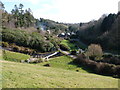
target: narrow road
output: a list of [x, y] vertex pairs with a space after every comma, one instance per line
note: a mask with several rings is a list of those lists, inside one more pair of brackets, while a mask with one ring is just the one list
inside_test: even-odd
[[53, 53], [43, 58], [43, 59], [47, 59], [57, 54], [58, 54], [58, 52], [54, 52], [56, 53]]
[[61, 50], [62, 49], [58, 49], [60, 52], [74, 59], [78, 58], [77, 57], [76, 55], [71, 55], [69, 52]]

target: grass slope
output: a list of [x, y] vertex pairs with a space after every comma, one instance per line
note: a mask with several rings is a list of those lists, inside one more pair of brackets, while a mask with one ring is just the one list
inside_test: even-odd
[[0, 90], [1, 90], [2, 86], [2, 63], [0, 61]]
[[61, 40], [63, 41], [59, 44], [65, 45], [65, 46], [69, 48], [67, 49], [74, 50], [78, 50], [75, 44], [71, 43], [69, 42], [71, 41], [65, 40]]
[[[65, 56], [61, 56], [59, 57], [51, 58], [48, 62], [44, 62], [39, 64], [40, 65], [44, 65], [49, 63], [51, 66], [51, 67], [64, 69], [69, 70], [75, 70], [73, 71], [79, 70], [79, 72], [86, 72], [87, 74], [87, 71], [82, 69], [84, 68], [82, 67], [76, 67], [78, 66], [73, 63], [73, 59], [69, 58], [71, 57]], [[89, 71], [91, 70], [86, 69]]]
[[0, 61], [1, 62], [2, 62], [3, 80], [3, 88], [118, 88], [118, 80], [114, 78], [110, 77], [103, 76], [92, 74], [86, 73], [82, 73], [69, 70], [59, 69], [61, 68], [44, 67], [37, 64], [37, 65], [32, 64], [28, 64], [13, 62], [7, 61]]
[[3, 49], [3, 58], [4, 60], [13, 61], [20, 62], [21, 60], [25, 60], [31, 57], [30, 56], [30, 55], [23, 54], [21, 53], [13, 52], [5, 50], [5, 52]]

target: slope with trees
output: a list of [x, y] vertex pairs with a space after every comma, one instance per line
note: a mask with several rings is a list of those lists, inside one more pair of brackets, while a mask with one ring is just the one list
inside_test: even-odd
[[120, 37], [119, 32], [120, 32], [119, 25], [120, 18], [118, 17], [120, 17], [119, 13], [117, 14], [109, 14], [108, 16], [102, 17], [98, 20], [96, 21], [92, 21], [88, 23], [82, 25], [79, 30], [78, 30], [76, 34], [78, 35], [76, 37], [78, 38], [85, 43], [89, 45], [89, 44], [94, 43], [100, 44], [102, 46], [103, 50], [120, 51], [120, 48], [118, 47], [120, 43], [120, 42], [119, 38], [120, 39], [119, 35]]

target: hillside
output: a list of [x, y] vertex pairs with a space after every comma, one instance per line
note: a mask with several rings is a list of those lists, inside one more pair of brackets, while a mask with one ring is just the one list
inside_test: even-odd
[[[1, 21], [2, 29], [0, 30], [2, 39], [0, 42], [0, 62], [1, 66], [0, 79], [0, 88], [59, 88], [118, 88], [118, 81], [120, 78], [120, 54], [120, 39], [120, 11], [116, 14], [103, 15], [97, 20], [93, 20], [88, 22], [84, 22], [78, 21], [80, 23], [66, 23], [50, 20], [50, 18], [46, 19], [41, 17], [41, 10], [46, 12], [46, 10], [38, 8], [43, 6], [39, 5], [36, 9], [39, 9], [39, 11], [37, 11], [39, 18], [35, 18], [34, 14], [35, 14], [35, 6], [29, 5], [26, 1], [25, 6], [22, 3], [22, 0], [20, 4], [15, 4], [13, 9], [7, 11], [8, 5], [6, 9], [5, 7], [7, 3], [3, 4], [0, 0], [0, 5], [2, 16]], [[81, 17], [80, 16], [72, 17], [72, 12], [74, 13], [72, 9], [67, 8], [67, 3], [65, 8], [70, 10], [71, 14], [67, 14], [71, 16], [68, 20], [73, 19]], [[26, 6], [32, 6], [33, 11], [29, 8]], [[44, 16], [48, 15], [53, 12], [49, 12]], [[64, 19], [62, 15], [58, 17], [58, 19], [62, 17]], [[46, 3], [43, 7], [47, 7]], [[55, 13], [58, 8], [55, 8]], [[10, 5], [13, 5], [12, 1]], [[48, 8], [51, 10], [52, 8]], [[80, 6], [82, 5], [77, 5]]]
[[[31, 64], [14, 62], [8, 61], [8, 60], [12, 58], [13, 60], [16, 59], [25, 58], [23, 59], [30, 57], [28, 56], [23, 54], [7, 51], [7, 61], [0, 61], [1, 64], [2, 62], [2, 74], [3, 78], [2, 85], [3, 88], [114, 88], [116, 87], [117, 89], [118, 81], [118, 80], [114, 78], [111, 77], [98, 75], [90, 73], [89, 72], [88, 68], [78, 67], [73, 63], [71, 62], [74, 61], [70, 58], [66, 56], [62, 56], [53, 58], [50, 59], [50, 61], [41, 63], [39, 64]], [[44, 65], [49, 63], [50, 65], [50, 67], [45, 67]], [[13, 59], [13, 54], [15, 54], [14, 57]], [[3, 59], [0, 56], [1, 60]], [[25, 57], [20, 57], [23, 56]], [[77, 72], [75, 71], [78, 70]]]
[[2, 71], [3, 69], [3, 88], [37, 88], [117, 88], [118, 86], [118, 80], [114, 78], [103, 76], [93, 74], [77, 72], [68, 70], [61, 69], [49, 67], [44, 67], [39, 65], [35, 65], [19, 63], [7, 61], [1, 61], [0, 62], [2, 62], [3, 66]]
[[44, 66], [44, 65], [49, 63], [51, 66], [51, 67], [56, 68], [58, 68], [66, 70], [70, 70], [77, 71], [83, 73], [87, 73], [91, 71], [87, 68], [84, 68], [77, 65], [73, 63], [73, 59], [69, 58], [71, 57], [65, 56], [62, 56], [58, 57], [52, 58], [47, 62], [40, 63], [40, 65]]
[[[119, 46], [120, 44], [120, 40], [118, 39], [120, 39], [119, 35], [120, 31], [119, 27], [120, 25], [119, 21], [120, 23], [120, 15], [119, 13], [117, 14], [110, 14], [107, 16], [102, 17], [98, 20], [89, 22], [85, 24], [82, 24], [76, 34], [78, 35], [76, 37], [80, 40], [89, 45], [89, 44], [94, 43], [100, 44], [102, 46], [103, 50], [116, 51], [117, 51], [117, 54], [120, 50]], [[113, 43], [114, 42], [116, 43]]]
[[[13, 52], [5, 50], [3, 51], [1, 52], [3, 52], [2, 55], [3, 59], [5, 60], [17, 62], [21, 62], [21, 60], [26, 60], [30, 58], [30, 55], [23, 54], [21, 53]], [[0, 51], [1, 51], [1, 50], [0, 49]]]
[[[84, 23], [83, 22], [77, 23], [60, 23], [49, 19], [45, 19], [41, 17], [39, 18], [41, 19], [37, 19], [33, 16], [32, 11], [30, 8], [24, 10], [24, 5], [22, 4], [18, 5], [20, 6], [15, 5], [10, 14], [5, 9], [4, 5], [3, 3], [2, 12], [2, 26], [3, 30], [2, 34], [3, 41], [15, 43], [18, 45], [22, 45], [21, 44], [26, 47], [30, 47], [30, 48], [39, 50], [41, 52], [49, 52], [53, 50], [53, 49], [56, 50], [57, 49], [56, 47], [58, 43], [59, 45], [58, 38], [59, 34], [63, 33], [65, 34], [69, 33], [71, 35], [65, 39], [73, 38], [73, 37], [80, 40], [81, 41], [88, 45], [94, 43], [100, 44], [105, 52], [105, 50], [109, 50], [110, 52], [115, 51], [118, 53], [120, 50], [119, 46], [120, 44], [119, 35], [120, 31], [119, 27], [120, 15], [119, 11], [117, 14], [111, 13], [109, 15], [105, 15], [101, 16], [98, 20], [94, 20]], [[22, 43], [19, 43], [18, 40], [17, 40], [13, 38], [18, 38], [22, 39]], [[19, 34], [16, 34], [16, 32], [13, 32], [13, 28], [19, 32]], [[27, 33], [20, 32], [18, 31], [23, 30], [27, 32]], [[8, 31], [10, 32], [6, 32], [6, 29], [10, 30]], [[35, 38], [31, 39], [31, 36]], [[34, 35], [31, 35], [31, 33], [33, 34], [34, 32]], [[29, 45], [29, 42], [32, 42], [32, 44], [30, 43]], [[112, 42], [116, 42], [117, 43], [112, 43]], [[9, 39], [12, 38], [12, 40]], [[42, 44], [40, 43], [41, 41], [42, 43]], [[11, 33], [10, 35], [8, 34]], [[21, 35], [22, 34], [24, 35]], [[19, 37], [16, 37], [17, 36]], [[48, 47], [50, 48], [47, 48]], [[54, 47], [56, 48], [53, 48]]]

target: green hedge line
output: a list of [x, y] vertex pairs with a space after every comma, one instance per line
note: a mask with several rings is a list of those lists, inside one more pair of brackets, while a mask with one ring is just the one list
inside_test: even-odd
[[92, 60], [86, 59], [86, 57], [85, 56], [81, 54], [82, 55], [79, 55], [77, 59], [74, 60], [75, 63], [85, 66], [90, 67], [88, 68], [92, 69], [92, 71], [98, 74], [104, 75], [108, 75], [116, 77], [119, 77], [120, 79], [120, 65], [109, 64], [107, 63], [97, 62]]

